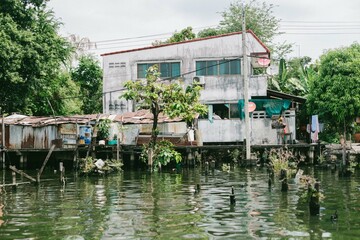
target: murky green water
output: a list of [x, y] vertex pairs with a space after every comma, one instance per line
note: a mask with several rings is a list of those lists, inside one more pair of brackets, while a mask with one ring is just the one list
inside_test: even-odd
[[[0, 191], [0, 239], [176, 239], [344, 239], [360, 239], [360, 173], [355, 174], [352, 178], [340, 178], [329, 170], [317, 171], [313, 173], [321, 182], [321, 187], [326, 198], [322, 204], [320, 216], [314, 217], [309, 216], [307, 204], [303, 202], [301, 196], [303, 191], [298, 184], [291, 183], [289, 193], [281, 193], [279, 182], [269, 191], [267, 183], [267, 175], [265, 170], [255, 169], [248, 171], [244, 169], [237, 169], [229, 173], [216, 170], [206, 176], [201, 170], [183, 170], [181, 174], [169, 173], [124, 172], [120, 174], [97, 178], [77, 178], [69, 174], [66, 186], [61, 186], [57, 175], [51, 174], [45, 175], [46, 180], [38, 187], [31, 185], [20, 185], [15, 192], [10, 187]], [[236, 205], [231, 207], [229, 197], [232, 185], [235, 189]], [[334, 224], [329, 218], [338, 209], [339, 219]], [[11, 181], [10, 173], [6, 172], [7, 183]], [[198, 183], [202, 186], [199, 192], [195, 190]]]

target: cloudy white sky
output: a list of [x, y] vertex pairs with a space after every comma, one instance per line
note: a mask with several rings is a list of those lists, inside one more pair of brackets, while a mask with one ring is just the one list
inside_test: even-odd
[[[50, 0], [48, 5], [54, 11], [55, 15], [63, 24], [60, 32], [64, 35], [75, 34], [81, 37], [86, 37], [97, 44], [97, 49], [92, 51], [97, 55], [108, 52], [147, 46], [156, 40], [163, 40], [167, 38], [174, 32], [192, 26], [196, 32], [204, 28], [217, 26], [222, 18], [220, 13], [227, 9], [234, 0], [133, 0], [129, 1], [121, 0]], [[263, 0], [269, 4], [275, 4], [273, 16], [282, 20], [280, 30], [286, 33], [276, 39], [277, 43], [285, 41], [294, 44], [294, 52], [288, 56], [309, 56], [316, 60], [324, 50], [347, 46], [356, 41], [360, 43], [360, 0]]]

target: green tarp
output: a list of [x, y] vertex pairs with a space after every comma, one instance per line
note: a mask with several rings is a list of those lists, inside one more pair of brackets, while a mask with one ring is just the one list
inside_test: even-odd
[[[290, 106], [291, 102], [289, 100], [269, 99], [250, 99], [249, 102], [254, 102], [256, 105], [256, 110], [254, 111], [265, 111], [267, 115], [271, 116], [275, 115], [279, 115], [283, 112], [281, 111], [287, 110]], [[244, 100], [242, 99], [238, 101], [238, 107], [240, 115], [240, 119], [244, 119], [245, 115], [244, 110]]]

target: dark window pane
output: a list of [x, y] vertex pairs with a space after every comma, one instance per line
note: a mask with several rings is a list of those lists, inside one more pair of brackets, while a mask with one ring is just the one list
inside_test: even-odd
[[171, 77], [180, 77], [180, 63], [171, 63]]
[[170, 63], [161, 63], [160, 66], [160, 73], [162, 74], [159, 76], [163, 78], [170, 77]]
[[199, 76], [204, 76], [208, 75], [206, 73], [206, 61], [197, 61], [196, 64], [196, 75]]
[[228, 60], [221, 60], [219, 63], [219, 72], [220, 70], [219, 74], [222, 75], [227, 75], [231, 72], [229, 72], [230, 66], [230, 64]]
[[239, 118], [239, 113], [238, 104], [230, 104], [230, 118]]
[[237, 60], [231, 61], [230, 64], [230, 74], [239, 74], [241, 73], [240, 68], [240, 61], [238, 58]]
[[218, 61], [207, 61], [207, 75], [218, 75]]
[[137, 67], [137, 78], [145, 78], [146, 76], [147, 64], [138, 64]]

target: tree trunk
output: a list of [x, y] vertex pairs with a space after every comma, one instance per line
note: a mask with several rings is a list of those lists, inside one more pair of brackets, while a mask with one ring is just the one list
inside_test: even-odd
[[153, 103], [151, 109], [151, 111], [153, 115], [153, 123], [151, 137], [149, 145], [148, 158], [148, 166], [152, 171], [153, 163], [154, 152], [155, 148], [157, 139], [158, 132], [157, 131], [158, 120], [158, 116], [160, 111], [159, 109], [159, 105], [157, 103]]

